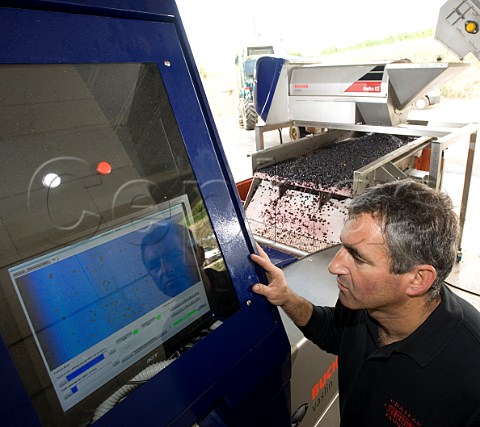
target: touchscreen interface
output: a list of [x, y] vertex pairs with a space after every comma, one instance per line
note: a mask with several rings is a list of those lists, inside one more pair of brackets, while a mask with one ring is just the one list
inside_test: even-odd
[[0, 185], [0, 333], [42, 424], [52, 426], [79, 426], [88, 423], [97, 408], [137, 375], [158, 362], [172, 363], [195, 343], [207, 338], [213, 324], [223, 323], [239, 309], [238, 297], [200, 189], [206, 183], [198, 183], [185, 146], [199, 141], [184, 141], [158, 66], [154, 63], [93, 63], [89, 64], [0, 64], [0, 137], [3, 179]]
[[186, 215], [188, 199], [165, 210], [47, 255], [13, 267], [9, 271], [52, 383], [64, 410], [68, 409], [197, 319], [210, 310], [192, 235], [188, 232]]

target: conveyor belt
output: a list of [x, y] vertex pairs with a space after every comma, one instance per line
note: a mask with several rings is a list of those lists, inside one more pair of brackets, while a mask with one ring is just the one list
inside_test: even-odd
[[394, 151], [412, 141], [414, 137], [399, 136], [384, 134], [367, 134], [358, 138], [351, 138], [322, 147], [311, 154], [288, 160], [260, 169], [256, 175], [269, 180], [287, 184], [294, 186], [330, 192], [336, 194], [351, 195], [354, 171], [358, 170], [385, 155]]
[[262, 180], [246, 211], [250, 226], [254, 234], [259, 235], [272, 241], [289, 245], [306, 252], [314, 252], [328, 247], [338, 243], [339, 232], [346, 217], [349, 199], [338, 200], [333, 198], [322, 200], [323, 194], [310, 193], [296, 189], [286, 189], [284, 193], [280, 195], [279, 187], [267, 180]]
[[408, 144], [415, 137], [373, 133], [344, 139], [325, 145], [310, 153], [263, 167], [254, 173], [253, 191], [246, 205], [246, 213], [253, 233], [266, 239], [310, 253], [330, 247], [339, 243], [339, 234], [347, 215], [348, 206], [353, 193], [353, 182], [354, 172], [382, 157]]

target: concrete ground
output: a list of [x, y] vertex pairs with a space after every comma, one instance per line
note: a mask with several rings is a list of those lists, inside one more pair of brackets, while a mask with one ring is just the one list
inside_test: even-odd
[[[467, 299], [480, 310], [480, 244], [480, 154], [476, 153], [474, 160], [474, 169], [471, 183], [462, 243], [462, 249], [463, 255], [461, 261], [456, 264], [448, 279], [454, 290]], [[237, 115], [229, 111], [222, 113], [214, 110], [215, 121], [234, 180], [239, 182], [252, 176], [252, 169], [249, 154], [255, 151], [255, 131], [246, 131], [239, 127]], [[409, 119], [445, 123], [480, 123], [480, 100], [455, 100], [443, 99], [440, 103], [422, 111], [411, 111]], [[445, 165], [443, 181], [443, 188], [451, 197], [459, 212], [463, 188], [465, 166], [469, 147], [469, 141], [460, 141], [445, 151]], [[280, 134], [276, 130], [264, 134], [265, 138], [265, 148], [280, 144]], [[288, 129], [283, 129], [282, 134], [283, 143], [289, 141]]]

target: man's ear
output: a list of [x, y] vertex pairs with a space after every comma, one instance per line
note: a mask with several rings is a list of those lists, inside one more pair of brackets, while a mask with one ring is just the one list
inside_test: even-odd
[[415, 266], [409, 274], [411, 274], [411, 280], [407, 289], [407, 294], [410, 296], [419, 296], [427, 292], [430, 288], [437, 276], [436, 269], [432, 265], [426, 264]]

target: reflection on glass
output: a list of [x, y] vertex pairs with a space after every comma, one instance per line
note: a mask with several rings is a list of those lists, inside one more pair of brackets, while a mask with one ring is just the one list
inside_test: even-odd
[[[153, 360], [165, 359], [176, 353], [200, 331], [218, 319], [224, 321], [239, 309], [239, 302], [209, 218], [157, 65], [153, 63], [102, 64], [0, 65], [0, 140], [4, 157], [10, 160], [3, 165], [6, 178], [0, 185], [0, 296], [9, 307], [0, 313], [0, 330], [40, 418], [46, 426], [83, 425], [87, 414]], [[107, 175], [96, 169], [100, 161], [107, 161], [111, 168]], [[47, 182], [45, 176], [56, 177]]]
[[172, 297], [187, 289], [199, 280], [199, 265], [194, 253], [195, 248], [191, 238], [186, 228], [172, 221], [166, 220], [161, 222], [146, 235], [142, 241], [141, 246], [142, 260], [150, 276], [153, 280], [158, 288], [165, 294]]
[[237, 307], [237, 301], [233, 290], [229, 283], [229, 278], [226, 269], [214, 269], [211, 265], [204, 268], [205, 260], [205, 249], [196, 242], [190, 230], [179, 224], [169, 220], [165, 220], [148, 233], [142, 241], [142, 260], [150, 276], [158, 287], [163, 293], [172, 297], [184, 291], [200, 280], [199, 271], [206, 290], [210, 306], [219, 318], [223, 319], [234, 312]]

